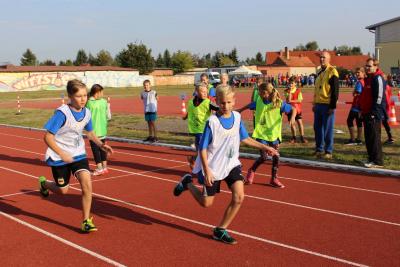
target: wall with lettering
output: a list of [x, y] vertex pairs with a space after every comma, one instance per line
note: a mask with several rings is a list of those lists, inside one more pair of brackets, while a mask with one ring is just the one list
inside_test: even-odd
[[153, 76], [139, 75], [138, 71], [87, 71], [85, 72], [52, 72], [44, 73], [46, 72], [16, 73], [10, 73], [0, 72], [0, 92], [25, 91], [48, 90], [64, 90], [68, 81], [74, 79], [78, 79], [85, 83], [89, 88], [96, 83], [100, 84], [104, 87], [135, 87], [142, 86], [144, 80], [148, 79], [154, 84]]

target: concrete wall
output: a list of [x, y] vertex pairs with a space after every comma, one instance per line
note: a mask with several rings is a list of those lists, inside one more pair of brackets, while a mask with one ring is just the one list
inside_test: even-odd
[[142, 86], [143, 81], [148, 78], [153, 84], [154, 82], [153, 76], [143, 76], [139, 75], [138, 71], [88, 71], [84, 72], [29, 72], [0, 72], [0, 92], [13, 91], [24, 91], [47, 90], [64, 90], [68, 81], [72, 79], [78, 79], [84, 82], [90, 88], [93, 84], [98, 83], [105, 87], [131, 87]]
[[307, 74], [305, 75], [315, 74], [316, 72], [316, 68], [314, 67], [291, 67], [289, 73], [289, 75], [296, 75]]
[[154, 76], [154, 84], [158, 86], [163, 85], [194, 85], [194, 75], [176, 75], [174, 76]]
[[383, 43], [379, 43], [378, 42], [377, 47], [379, 47], [379, 55], [380, 67], [385, 73], [389, 74], [391, 70], [392, 67], [398, 67], [398, 66], [400, 59], [400, 41], [398, 42]]

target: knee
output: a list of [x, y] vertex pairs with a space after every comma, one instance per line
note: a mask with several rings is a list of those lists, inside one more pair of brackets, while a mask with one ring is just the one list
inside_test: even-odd
[[200, 203], [202, 207], [207, 208], [211, 206], [212, 206], [213, 202], [212, 200], [205, 198], [202, 199], [204, 200]]
[[234, 204], [235, 205], [241, 205], [243, 203], [244, 199], [244, 194], [237, 194], [232, 197], [232, 201]]

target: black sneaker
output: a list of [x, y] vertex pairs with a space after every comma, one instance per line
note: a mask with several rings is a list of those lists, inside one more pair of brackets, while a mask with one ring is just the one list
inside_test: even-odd
[[46, 180], [47, 179], [43, 176], [40, 176], [39, 179], [39, 191], [43, 198], [44, 197], [48, 197], [49, 195], [49, 190], [44, 187]]
[[359, 139], [355, 139], [355, 144], [358, 145], [362, 145], [362, 141]]
[[387, 145], [394, 144], [394, 139], [391, 138], [387, 140], [384, 142], [384, 145]]
[[227, 244], [232, 244], [232, 245], [237, 243], [237, 241], [232, 237], [231, 237], [226, 229], [215, 227], [213, 230], [213, 239], [216, 240], [223, 242]]
[[356, 145], [356, 141], [352, 139], [350, 139], [343, 144], [347, 145]]
[[151, 141], [153, 143], [158, 143], [159, 141], [160, 140], [156, 137], [153, 137]]
[[144, 142], [148, 142], [152, 140], [152, 137], [148, 136], [150, 137], [147, 137], [147, 138], [142, 141]]
[[188, 189], [187, 185], [190, 183], [192, 183], [192, 176], [189, 174], [185, 174], [181, 179], [181, 180], [175, 187], [173, 193], [175, 196], [179, 196], [182, 192]]

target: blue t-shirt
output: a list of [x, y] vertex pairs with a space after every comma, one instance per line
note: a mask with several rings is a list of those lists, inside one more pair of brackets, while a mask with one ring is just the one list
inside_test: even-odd
[[[44, 130], [45, 129], [49, 132], [55, 135], [65, 123], [66, 122], [66, 118], [65, 114], [61, 111], [60, 110], [56, 110], [54, 114], [48, 121], [44, 126]], [[70, 108], [71, 111], [74, 117], [77, 121], [80, 121], [85, 117], [86, 113], [86, 108], [85, 108], [78, 112], [73, 110]], [[65, 162], [61, 161], [55, 161], [50, 158], [46, 161], [49, 166], [61, 166], [66, 164]], [[84, 128], [87, 131], [92, 131], [93, 129], [92, 122], [91, 118], [88, 123]], [[79, 155], [73, 158], [75, 162], [86, 158], [86, 154], [82, 154], [84, 155]]]
[[[357, 81], [355, 85], [354, 91], [359, 94], [361, 94], [361, 93], [363, 89], [363, 87], [360, 81]], [[356, 106], [352, 106], [351, 109], [351, 111], [358, 112], [360, 111], [360, 108]]]
[[[280, 110], [281, 114], [283, 113], [290, 113], [292, 110], [292, 106], [288, 103], [284, 101], [283, 100], [282, 105]], [[261, 143], [267, 145], [276, 145], [280, 143], [280, 140], [278, 139], [274, 141], [268, 141], [260, 139], [257, 138], [256, 140]], [[256, 108], [256, 102], [252, 102], [249, 107], [251, 110], [255, 110]], [[264, 104], [270, 104], [271, 102], [267, 100], [263, 100]]]
[[216, 89], [213, 87], [212, 86], [209, 90], [209, 96], [212, 97], [216, 97]]
[[[207, 121], [204, 132], [200, 141], [199, 147], [199, 151], [207, 148], [212, 141], [212, 137], [213, 138], [211, 129], [209, 125], [209, 121]], [[229, 118], [225, 118], [222, 116], [217, 116], [224, 129], [229, 129], [233, 127], [234, 121], [235, 119], [233, 114], [231, 112], [231, 116]], [[249, 137], [248, 133], [242, 121], [240, 123], [240, 141], [241, 141]]]
[[[290, 113], [292, 110], [292, 106], [288, 103], [284, 101], [283, 100], [280, 112], [283, 113]], [[250, 102], [249, 109], [251, 110], [255, 110], [256, 108], [256, 102], [252, 102], [251, 104]], [[267, 100], [263, 100], [263, 103], [266, 105], [270, 104], [271, 102]]]

